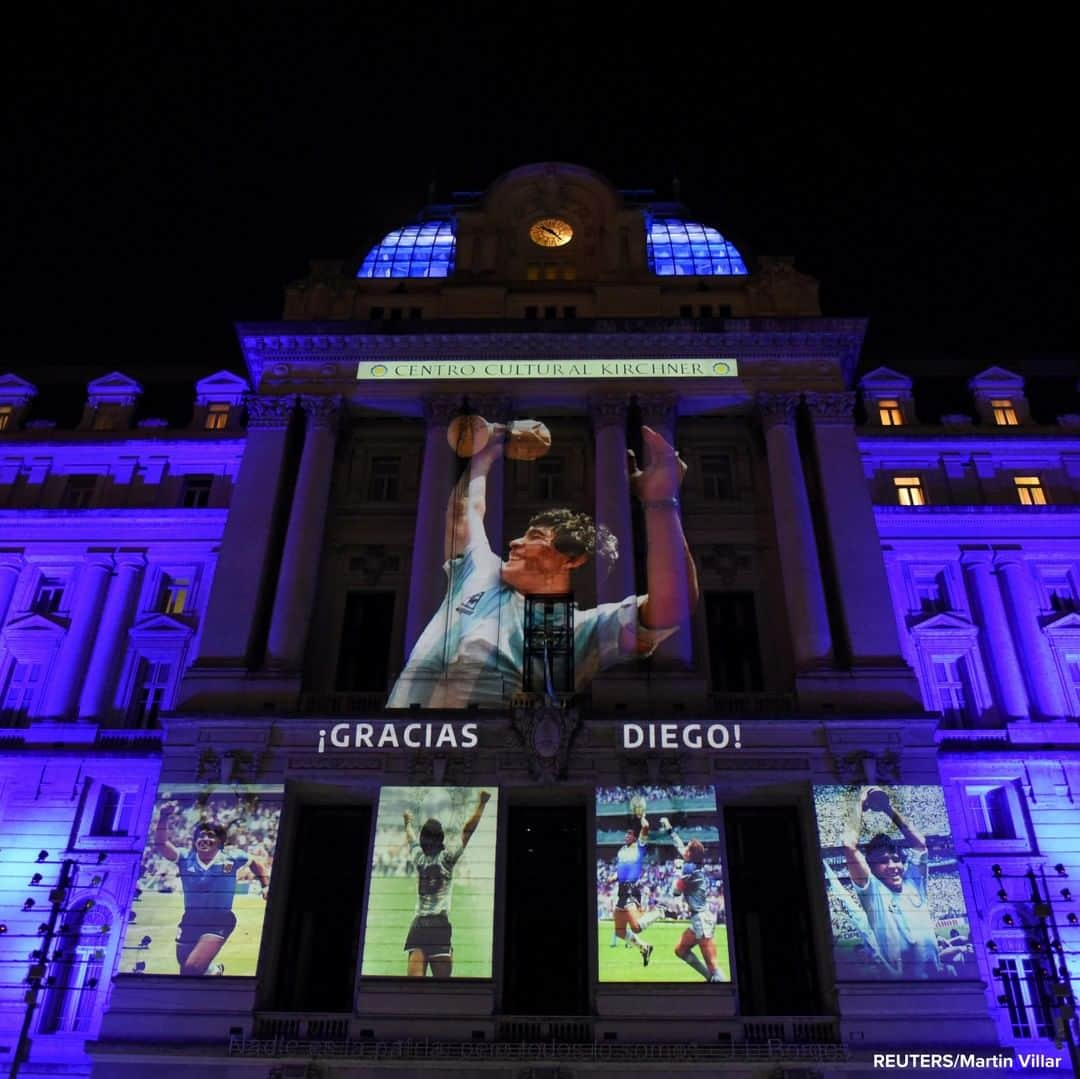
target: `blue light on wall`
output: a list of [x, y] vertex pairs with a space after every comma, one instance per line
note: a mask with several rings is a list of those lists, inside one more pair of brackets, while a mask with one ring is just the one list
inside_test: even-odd
[[368, 252], [357, 273], [357, 278], [446, 278], [454, 269], [455, 239], [452, 220], [434, 220], [393, 230]]
[[672, 217], [656, 217], [648, 216], [646, 220], [647, 232], [647, 257], [650, 270], [659, 276], [692, 275], [744, 275], [748, 272], [739, 251], [714, 228]]

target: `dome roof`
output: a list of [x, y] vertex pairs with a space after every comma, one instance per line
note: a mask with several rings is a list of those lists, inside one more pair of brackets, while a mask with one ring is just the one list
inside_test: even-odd
[[646, 244], [649, 269], [659, 276], [692, 275], [747, 275], [748, 271], [738, 250], [715, 229], [698, 223], [686, 221], [672, 216], [655, 216], [646, 214]]
[[453, 271], [455, 254], [454, 222], [450, 219], [428, 220], [391, 231], [367, 253], [356, 275], [360, 278], [445, 278]]

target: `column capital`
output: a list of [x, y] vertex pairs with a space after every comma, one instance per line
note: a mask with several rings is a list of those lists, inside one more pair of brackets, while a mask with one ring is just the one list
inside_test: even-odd
[[509, 395], [499, 394], [478, 394], [468, 396], [468, 402], [470, 407], [489, 421], [500, 423], [509, 421], [513, 417], [514, 401]]
[[299, 396], [299, 402], [308, 420], [309, 430], [320, 429], [326, 429], [336, 432], [340, 424], [343, 410], [343, 399], [341, 395], [311, 395], [305, 394]]
[[426, 395], [422, 400], [423, 415], [429, 426], [448, 426], [450, 421], [461, 409], [461, 401], [458, 396], [444, 395]]
[[247, 398], [247, 425], [249, 429], [284, 429], [290, 422], [296, 403], [296, 395], [289, 394], [281, 396], [253, 395]]
[[599, 430], [610, 427], [619, 426], [625, 428], [628, 408], [628, 399], [624, 395], [605, 395], [593, 396], [588, 399], [588, 410], [594, 429]]
[[0, 551], [0, 570], [9, 570], [19, 573], [25, 564], [25, 559], [23, 553], [23, 549], [6, 549]]
[[992, 551], [995, 566], [1025, 566], [1027, 562], [1022, 548], [996, 548]]
[[816, 424], [852, 424], [856, 394], [852, 392], [838, 392], [836, 393], [806, 393], [805, 399]]
[[990, 566], [994, 559], [994, 553], [989, 547], [961, 547], [960, 563], [967, 568], [978, 566]]
[[147, 565], [147, 561], [145, 551], [123, 550], [117, 552], [115, 556], [115, 564], [118, 569], [124, 568], [138, 570], [142, 569]]
[[84, 555], [82, 560], [83, 565], [96, 568], [103, 568], [111, 571], [115, 564], [114, 555], [114, 551], [89, 550]]
[[756, 410], [766, 432], [776, 425], [790, 425], [794, 423], [795, 413], [800, 400], [800, 395], [792, 393], [758, 393], [755, 398]]
[[677, 417], [678, 405], [678, 395], [673, 393], [648, 393], [637, 395], [637, 403], [643, 419], [646, 423], [655, 422], [668, 425], [673, 424]]

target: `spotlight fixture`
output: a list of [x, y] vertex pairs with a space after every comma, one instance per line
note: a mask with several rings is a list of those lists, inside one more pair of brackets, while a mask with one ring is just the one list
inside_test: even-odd
[[45, 935], [48, 931], [49, 926], [45, 923], [40, 923], [37, 929], [37, 936]]
[[55, 986], [56, 982], [56, 977], [49, 975], [46, 980], [46, 984], [49, 988]]
[[95, 905], [94, 900], [87, 898], [83, 903], [80, 908], [85, 912], [89, 911]]
[[1015, 924], [1015, 920], [1012, 915], [1008, 913], [1004, 915], [1003, 920], [1004, 924], [1008, 926], [1012, 926]]
[[1061, 889], [1061, 893], [1060, 893], [1065, 901], [1071, 901], [1072, 897], [1072, 894], [1070, 889], [1066, 887], [1066, 888]]
[[1062, 863], [1058, 863], [1053, 867], [1055, 871], [1059, 876], [1067, 876], [1067, 871], [1065, 865]]
[[99, 875], [95, 875], [91, 880], [91, 885], [96, 887], [101, 885], [102, 881], [102, 877]]
[[1008, 997], [1004, 994], [1000, 994], [997, 998], [998, 1004], [1003, 1006], [1008, 1004]]
[[139, 961], [134, 964], [134, 973], [141, 973], [145, 972], [146, 968], [146, 961]]
[[1002, 867], [998, 864], [993, 864], [991, 867], [991, 872], [995, 878], [1001, 878], [1002, 874]]
[[8, 927], [6, 923], [0, 923], [0, 935], [5, 935], [8, 931]]
[[29, 959], [33, 962], [39, 962], [43, 960], [44, 956], [43, 950], [39, 949], [35, 949], [29, 953]]
[[43, 848], [39, 852], [36, 859], [37, 863], [43, 863], [47, 860], [49, 856], [49, 852]]
[[991, 952], [997, 953], [998, 947], [995, 941], [991, 940], [987, 940], [987, 949]]
[[1080, 923], [1080, 919], [1075, 912], [1070, 912], [1067, 916], [1067, 920], [1069, 924], [1074, 926]]
[[27, 898], [24, 902], [22, 909], [25, 913], [33, 909], [35, 905], [35, 900], [32, 898]]
[[106, 852], [103, 851], [98, 853], [97, 858], [97, 864], [99, 865], [105, 862], [107, 856]]
[[32, 876], [30, 882], [30, 886], [35, 886], [40, 884], [43, 878], [41, 872], [35, 872]]
[[98, 979], [94, 977], [87, 978], [86, 987], [90, 989], [95, 989], [98, 984]]
[[133, 893], [133, 900], [140, 900], [142, 893], [142, 889], [136, 888]]
[[1002, 888], [998, 890], [997, 895], [1000, 900], [1005, 901], [1008, 899], [1008, 895], [1005, 889]]
[[1063, 946], [1061, 940], [1056, 938], [1051, 942], [1051, 947], [1055, 950], [1059, 952], [1063, 950]]
[[149, 947], [152, 942], [152, 937], [148, 935], [144, 935], [140, 941], [139, 947], [144, 949]]

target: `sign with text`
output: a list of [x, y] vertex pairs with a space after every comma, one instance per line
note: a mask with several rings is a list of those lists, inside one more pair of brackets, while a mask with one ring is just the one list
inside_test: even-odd
[[434, 380], [468, 379], [475, 380], [540, 379], [637, 379], [724, 378], [738, 376], [738, 364], [734, 358], [661, 358], [546, 360], [445, 360], [412, 358], [380, 361], [363, 361], [358, 364], [357, 379], [361, 381]]
[[680, 749], [701, 750], [742, 750], [742, 738], [741, 724], [708, 723], [652, 722], [626, 722], [621, 725], [619, 732], [619, 747], [628, 750], [676, 750]]

